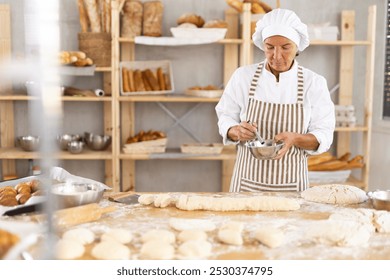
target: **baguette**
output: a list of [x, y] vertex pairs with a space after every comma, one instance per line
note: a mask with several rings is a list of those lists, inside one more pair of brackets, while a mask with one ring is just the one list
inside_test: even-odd
[[309, 171], [329, 171], [342, 170], [346, 168], [348, 163], [344, 161], [336, 160], [333, 160], [310, 166], [308, 167]]
[[157, 70], [157, 78], [159, 85], [159, 86], [161, 90], [166, 90], [166, 86], [165, 82], [164, 75], [163, 71], [161, 67], [160, 66]]
[[91, 28], [92, 32], [96, 32], [97, 33], [101, 32], [101, 26], [100, 22], [99, 13], [97, 5], [96, 0], [84, 0], [87, 9], [87, 13], [90, 20]]
[[88, 16], [85, 9], [84, 2], [83, 0], [78, 0], [79, 17], [81, 29], [81, 32], [88, 32], [89, 21]]
[[128, 73], [127, 69], [123, 67], [122, 70], [122, 82], [123, 92], [129, 92], [131, 91], [129, 87], [128, 74]]
[[154, 74], [150, 69], [147, 69], [143, 71], [143, 73], [145, 76], [151, 88], [151, 90], [156, 91], [160, 90], [160, 87], [157, 79]]
[[145, 91], [145, 87], [143, 82], [142, 75], [141, 71], [137, 69], [137, 70], [134, 71], [134, 82], [136, 92]]
[[142, 71], [142, 76], [143, 82], [145, 86], [145, 90], [148, 91], [153, 91], [153, 89], [148, 79], [145, 71]]
[[319, 164], [336, 159], [328, 152], [326, 152], [318, 155], [309, 156], [308, 159], [308, 165], [309, 167], [315, 165]]
[[170, 78], [169, 74], [165, 74], [164, 72], [163, 76], [164, 75], [165, 84], [166, 88], [166, 90], [170, 90], [172, 89], [171, 84]]
[[128, 69], [127, 74], [128, 74], [129, 88], [131, 92], [134, 92], [135, 91], [134, 78], [134, 74], [132, 69]]
[[348, 161], [347, 166], [346, 165], [345, 169], [349, 169], [360, 168], [364, 167], [364, 159], [362, 155], [358, 155], [352, 159]]
[[344, 161], [348, 161], [351, 155], [351, 154], [352, 153], [348, 152], [346, 153], [340, 157], [339, 156], [339, 160]]

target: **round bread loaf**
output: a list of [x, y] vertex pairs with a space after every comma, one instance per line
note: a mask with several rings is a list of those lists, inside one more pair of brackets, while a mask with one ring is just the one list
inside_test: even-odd
[[27, 182], [23, 182], [25, 183], [20, 183], [15, 186], [15, 188], [18, 194], [19, 193], [27, 193], [31, 194], [31, 187], [29, 183]]
[[227, 28], [228, 26], [227, 22], [222, 20], [209, 20], [211, 21], [207, 21], [204, 25], [203, 28]]

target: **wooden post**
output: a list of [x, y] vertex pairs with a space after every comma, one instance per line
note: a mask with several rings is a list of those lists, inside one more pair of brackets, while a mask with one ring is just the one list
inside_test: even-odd
[[376, 6], [374, 5], [369, 7], [368, 14], [368, 18], [367, 39], [370, 43], [366, 50], [366, 72], [365, 95], [365, 125], [368, 129], [365, 131], [366, 137], [363, 137], [363, 147], [365, 151], [365, 165], [363, 169], [363, 177], [364, 187], [367, 192], [368, 188], [369, 181], [370, 161], [371, 136], [372, 130], [372, 108], [373, 104], [374, 82], [375, 47], [376, 33]]
[[[14, 132], [14, 106], [13, 101], [2, 101], [0, 104], [0, 142], [1, 148], [9, 148], [14, 147], [14, 141], [15, 137]], [[11, 29], [10, 8], [9, 4], [0, 4], [0, 63], [7, 62], [11, 60]], [[8, 176], [12, 177], [16, 176], [16, 171], [15, 160], [11, 159], [2, 159], [2, 171], [3, 179]], [[9, 94], [12, 90], [12, 86], [8, 81], [0, 80], [0, 94]]]
[[[339, 79], [340, 83], [338, 104], [343, 105], [351, 105], [352, 103], [353, 90], [354, 60], [354, 46], [341, 46], [340, 55], [340, 72]], [[355, 25], [355, 11], [342, 11], [341, 28], [341, 40], [347, 40], [354, 41]], [[350, 141], [351, 137], [350, 132], [339, 132], [337, 136], [337, 155], [338, 157], [350, 151]]]
[[[237, 69], [239, 60], [238, 54], [238, 50], [239, 46], [235, 44], [224, 44], [224, 72], [223, 81], [224, 85], [226, 85], [234, 71]], [[225, 19], [228, 25], [228, 30], [226, 36], [227, 39], [235, 39], [239, 37], [239, 29], [238, 31], [239, 23], [238, 12], [233, 9], [227, 9], [225, 12]]]
[[243, 13], [242, 32], [242, 36], [243, 42], [241, 46], [241, 53], [240, 64], [241, 66], [250, 64], [251, 62], [251, 9], [251, 5], [250, 3], [246, 3], [244, 4]]

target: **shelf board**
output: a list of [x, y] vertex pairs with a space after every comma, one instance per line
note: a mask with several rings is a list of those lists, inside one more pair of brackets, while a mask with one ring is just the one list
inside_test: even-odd
[[149, 160], [154, 159], [175, 160], [235, 160], [236, 156], [235, 152], [230, 150], [224, 151], [220, 154], [191, 154], [181, 153], [179, 149], [167, 149], [167, 152], [158, 154], [129, 154], [121, 153], [119, 156], [120, 159], [125, 160]]
[[[72, 96], [63, 96], [61, 97], [62, 101], [111, 101], [111, 96], [97, 97], [90, 97]], [[38, 100], [39, 98], [35, 96], [21, 95], [9, 95], [7, 96], [3, 95], [5, 96], [0, 96], [0, 101], [27, 101]]]
[[95, 72], [109, 72], [113, 69], [110, 67], [96, 67], [95, 70]]
[[122, 96], [118, 97], [119, 101], [128, 102], [196, 102], [215, 103], [219, 101], [219, 98], [196, 97], [182, 94], [171, 94], [167, 95], [140, 95]]
[[323, 46], [360, 46], [371, 45], [372, 43], [372, 42], [364, 40], [353, 41], [347, 40], [328, 41], [320, 40], [312, 40], [314, 41], [310, 41], [310, 45]]
[[[107, 160], [112, 159], [112, 154], [110, 150], [106, 151], [93, 151], [85, 149], [82, 153], [78, 154], [72, 154], [66, 151], [60, 151], [54, 154], [53, 158], [57, 159], [72, 160]], [[0, 148], [0, 159], [38, 159], [42, 158], [42, 154], [38, 152], [29, 152], [23, 151], [21, 148], [16, 147], [12, 148]]]
[[337, 127], [336, 126], [335, 131], [340, 132], [349, 132], [368, 131], [368, 127], [366, 126], [356, 126], [354, 127]]
[[[243, 39], [235, 38], [227, 38], [229, 39], [225, 39], [219, 40], [213, 43], [224, 44], [241, 44], [245, 41]], [[134, 45], [135, 41], [134, 38], [127, 38], [121, 37], [117, 40], [121, 43], [133, 43]], [[160, 45], [155, 45], [158, 46]], [[170, 38], [169, 36], [168, 38]]]

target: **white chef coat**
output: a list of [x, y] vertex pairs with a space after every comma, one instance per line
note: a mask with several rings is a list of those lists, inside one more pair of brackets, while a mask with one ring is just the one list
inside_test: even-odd
[[[335, 116], [334, 105], [331, 99], [325, 78], [308, 69], [303, 68], [304, 84], [304, 127], [306, 132], [314, 135], [317, 139], [319, 143], [318, 149], [314, 151], [306, 151], [311, 154], [318, 154], [327, 151], [330, 147], [333, 141], [333, 134], [335, 126]], [[246, 121], [246, 110], [248, 103], [248, 99], [250, 84], [258, 64], [253, 64], [238, 68], [234, 73], [226, 86], [223, 94], [215, 109], [218, 117], [219, 132], [223, 139], [223, 144], [238, 144], [227, 138], [227, 132], [230, 127], [237, 125], [242, 121]], [[292, 104], [297, 102], [297, 80], [298, 62], [295, 60], [293, 65], [290, 70], [279, 74], [279, 82], [277, 82], [276, 77], [268, 70], [264, 67], [257, 86], [254, 98], [262, 101], [271, 103]], [[265, 66], [268, 61], [264, 60]]]

